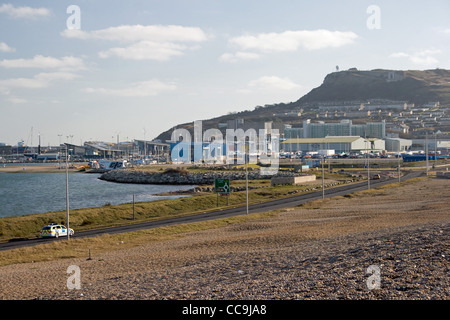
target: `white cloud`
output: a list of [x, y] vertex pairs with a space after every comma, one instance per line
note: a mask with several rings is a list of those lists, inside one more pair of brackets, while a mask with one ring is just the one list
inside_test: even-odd
[[160, 43], [149, 41], [141, 41], [131, 45], [127, 47], [116, 47], [99, 53], [99, 57], [103, 58], [107, 58], [112, 56], [116, 56], [121, 58], [135, 60], [153, 60], [164, 61], [168, 60], [173, 57], [183, 55], [187, 47], [185, 46], [173, 43]]
[[264, 52], [282, 52], [295, 51], [301, 48], [308, 50], [317, 50], [327, 48], [334, 48], [339, 47], [353, 43], [358, 37], [354, 32], [348, 32], [332, 31], [322, 29], [320, 30], [311, 30], [286, 31], [279, 33], [262, 33], [255, 35], [245, 35], [229, 39], [229, 44], [243, 50], [250, 50]]
[[16, 88], [24, 88], [33, 89], [46, 88], [52, 83], [59, 81], [66, 81], [74, 79], [79, 76], [73, 73], [65, 72], [54, 72], [52, 73], [40, 73], [31, 78], [15, 78], [3, 80], [0, 80], [0, 91], [7, 94], [9, 93], [9, 89]]
[[98, 93], [112, 96], [127, 97], [140, 97], [155, 96], [163, 92], [168, 91], [173, 91], [176, 89], [176, 85], [172, 83], [165, 83], [158, 80], [149, 80], [135, 83], [130, 86], [131, 87], [118, 89], [104, 88], [86, 88], [84, 91], [88, 93]]
[[15, 49], [9, 46], [5, 43], [4, 42], [0, 42], [0, 52], [15, 52]]
[[282, 78], [275, 76], [263, 76], [259, 78], [251, 81], [250, 81], [248, 85], [251, 88], [263, 90], [273, 89], [280, 90], [291, 90], [300, 88], [301, 86], [295, 83], [288, 78]]
[[237, 52], [233, 54], [231, 53], [226, 53], [220, 56], [219, 60], [225, 62], [233, 62], [253, 60], [259, 60], [261, 56], [259, 54], [248, 52]]
[[408, 58], [410, 55], [403, 52], [396, 52], [398, 53], [394, 53], [390, 55], [390, 57], [395, 58]]
[[48, 82], [38, 78], [40, 77], [36, 76], [32, 78], [17, 78], [2, 80], [0, 80], [0, 88], [28, 88], [30, 89], [43, 88], [48, 86]]
[[93, 38], [90, 33], [87, 32], [80, 29], [69, 29], [67, 28], [60, 33], [63, 37], [71, 39], [75, 39], [86, 40], [91, 39]]
[[439, 60], [434, 56], [441, 53], [441, 51], [437, 49], [427, 49], [425, 50], [424, 50], [412, 53], [399, 52], [391, 54], [390, 57], [393, 58], [402, 58], [407, 59], [411, 62], [417, 65], [429, 66], [432, 65], [439, 63]]
[[9, 97], [11, 98], [6, 99], [10, 102], [14, 104], [17, 104], [29, 102], [25, 99], [16, 97]]
[[50, 69], [56, 69], [68, 71], [71, 70], [82, 70], [86, 69], [86, 68], [82, 59], [70, 56], [63, 57], [59, 59], [57, 58], [47, 56], [37, 55], [31, 59], [16, 59], [0, 60], [0, 67], [9, 68], [27, 68]]
[[9, 4], [3, 4], [0, 8], [0, 13], [5, 13], [10, 16], [14, 18], [18, 18], [33, 19], [35, 18], [49, 16], [50, 14], [50, 10], [45, 8], [34, 8], [23, 6], [25, 7], [14, 7], [13, 5]]
[[128, 43], [143, 41], [166, 42], [200, 42], [205, 41], [209, 38], [199, 27], [188, 27], [173, 25], [123, 25], [116, 27], [111, 27], [104, 29], [96, 30], [92, 31], [72, 30], [65, 29], [62, 33], [62, 35], [69, 38], [76, 38], [84, 40], [91, 39], [96, 39]]
[[65, 30], [61, 33], [63, 37], [85, 40], [100, 40], [116, 42], [123, 44], [131, 44], [126, 46], [114, 47], [99, 53], [100, 58], [107, 58], [113, 56], [135, 60], [154, 60], [163, 61], [168, 60], [173, 57], [182, 55], [188, 50], [196, 48], [196, 44], [206, 41], [209, 37], [203, 30], [197, 27], [188, 27], [173, 25], [150, 25], [146, 26], [140, 25], [123, 25], [116, 27], [112, 27], [104, 29], [91, 31], [73, 30]]
[[61, 81], [70, 81], [80, 76], [74, 72], [83, 70], [87, 69], [86, 68], [82, 59], [70, 56], [60, 58], [60, 59], [52, 57], [38, 55], [30, 59], [5, 59], [0, 61], [0, 67], [8, 69], [15, 69], [19, 68], [28, 69], [44, 69], [51, 72], [42, 72], [30, 77], [13, 78], [0, 80], [0, 93], [7, 95], [9, 95], [14, 88], [37, 89], [46, 88]]

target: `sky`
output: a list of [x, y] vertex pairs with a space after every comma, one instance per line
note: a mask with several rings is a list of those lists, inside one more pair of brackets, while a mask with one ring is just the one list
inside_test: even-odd
[[355, 0], [326, 0], [310, 1], [288, 0], [179, 0], [114, 1], [109, 0], [83, 1], [0, 1], [0, 143], [13, 145], [22, 140], [28, 145], [37, 145], [39, 137], [42, 145], [56, 145], [66, 142], [80, 144], [91, 140], [111, 142], [139, 139], [152, 140], [162, 132], [182, 123], [204, 120], [265, 105], [296, 101], [312, 89], [321, 85], [325, 76], [330, 73], [355, 67], [360, 70], [384, 69], [405, 70], [450, 69], [450, 0], [415, 1]]

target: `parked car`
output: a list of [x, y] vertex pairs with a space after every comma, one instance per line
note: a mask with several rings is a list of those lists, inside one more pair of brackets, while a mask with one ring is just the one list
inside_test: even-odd
[[42, 238], [47, 237], [52, 237], [57, 238], [60, 236], [67, 236], [67, 231], [68, 233], [69, 232], [69, 236], [73, 236], [74, 234], [74, 230], [69, 228], [69, 231], [68, 230], [68, 228], [63, 225], [55, 223], [51, 224], [43, 227], [40, 232], [39, 236]]

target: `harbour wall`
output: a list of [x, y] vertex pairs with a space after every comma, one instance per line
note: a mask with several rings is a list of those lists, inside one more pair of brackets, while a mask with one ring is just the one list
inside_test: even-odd
[[[100, 179], [111, 182], [126, 183], [151, 184], [180, 185], [199, 185], [214, 184], [215, 179], [230, 179], [231, 181], [242, 180], [246, 180], [246, 175], [245, 171], [225, 171], [203, 172], [189, 172], [173, 170], [168, 172], [151, 172], [140, 170], [120, 169], [118, 170], [112, 170], [105, 173], [100, 176]], [[272, 179], [274, 176], [270, 175], [263, 175], [257, 170], [248, 172], [248, 180]], [[275, 176], [280, 177], [297, 177], [303, 175], [289, 172], [280, 172]]]

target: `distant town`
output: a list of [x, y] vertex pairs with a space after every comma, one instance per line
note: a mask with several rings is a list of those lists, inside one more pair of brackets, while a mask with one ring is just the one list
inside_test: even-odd
[[[367, 103], [362, 103], [353, 101], [336, 103], [329, 102], [317, 104], [314, 109], [310, 108], [306, 113], [302, 108], [284, 113], [273, 113], [273, 121], [248, 121], [239, 117], [217, 125], [224, 134], [227, 129], [241, 129], [245, 131], [251, 128], [257, 130], [266, 128], [277, 129], [279, 133], [280, 157], [285, 158], [304, 156], [308, 154], [316, 154], [320, 151], [327, 150], [326, 155], [339, 155], [354, 156], [366, 153], [378, 156], [386, 156], [402, 153], [425, 152], [448, 155], [450, 146], [450, 138], [447, 131], [440, 130], [450, 127], [449, 108], [442, 108], [438, 102], [430, 102], [419, 107], [400, 101], [374, 100]], [[58, 161], [67, 149], [72, 161], [87, 161], [101, 159], [122, 159], [137, 163], [162, 163], [171, 161], [171, 150], [180, 141], [160, 140], [136, 140], [120, 142], [117, 136], [117, 142], [87, 141], [80, 145], [65, 143], [58, 146], [29, 145], [22, 140], [15, 145], [0, 144], [0, 160], [4, 162], [13, 161], [28, 161], [41, 162]], [[218, 154], [218, 163], [222, 160]]]

